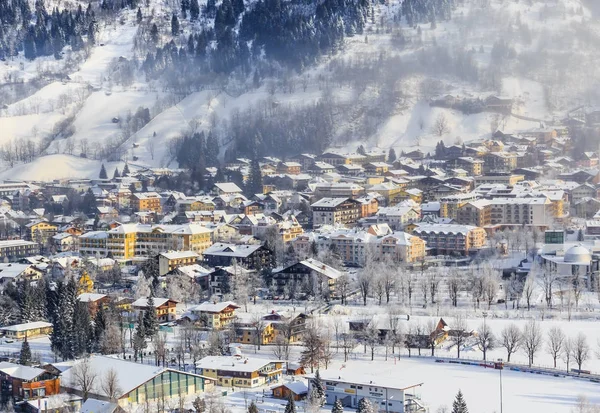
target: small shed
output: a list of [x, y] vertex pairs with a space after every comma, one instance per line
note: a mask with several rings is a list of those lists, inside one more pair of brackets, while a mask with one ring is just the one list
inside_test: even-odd
[[288, 363], [287, 368], [287, 372], [285, 372], [289, 375], [305, 375], [306, 373], [304, 366], [298, 363]]
[[283, 399], [288, 399], [291, 394], [295, 401], [299, 401], [306, 398], [308, 391], [308, 387], [304, 382], [300, 381], [295, 381], [288, 383], [282, 384], [271, 388], [272, 392], [274, 398]]

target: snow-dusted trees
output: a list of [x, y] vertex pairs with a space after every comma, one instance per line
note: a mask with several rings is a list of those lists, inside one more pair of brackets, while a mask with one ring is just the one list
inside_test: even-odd
[[363, 301], [363, 305], [366, 306], [368, 296], [371, 290], [371, 286], [373, 277], [373, 268], [369, 265], [368, 265], [360, 271], [358, 275], [357, 282]]
[[322, 360], [322, 356], [324, 347], [324, 340], [315, 325], [308, 326], [303, 335], [304, 349], [301, 353], [300, 362], [305, 366], [310, 366], [312, 373], [314, 368], [319, 366]]
[[359, 413], [374, 413], [375, 411], [371, 403], [368, 399], [364, 398], [362, 398], [358, 403], [356, 412]]
[[461, 289], [462, 281], [459, 272], [457, 268], [451, 268], [447, 280], [448, 296], [451, 302], [452, 306], [457, 307], [458, 300], [458, 296]]
[[526, 305], [529, 312], [531, 308], [532, 298], [534, 292], [535, 286], [535, 272], [531, 271], [526, 280], [523, 286], [522, 296], [525, 300]]
[[540, 270], [539, 276], [540, 282], [543, 289], [545, 298], [546, 304], [548, 308], [552, 308], [552, 303], [554, 288], [559, 280], [558, 274], [556, 269], [552, 264], [546, 265]]
[[500, 345], [506, 350], [507, 354], [507, 362], [510, 362], [511, 356], [513, 354], [518, 350], [521, 344], [521, 332], [516, 324], [512, 323], [503, 328], [500, 337]]
[[489, 310], [497, 295], [499, 287], [499, 276], [498, 271], [494, 269], [490, 266], [485, 266], [482, 270], [483, 274], [481, 282], [483, 297], [487, 303]]
[[558, 367], [557, 366], [557, 360], [564, 350], [566, 337], [563, 331], [558, 327], [552, 327], [548, 332], [548, 336], [546, 344], [547, 351], [553, 359], [554, 368]]
[[580, 332], [575, 338], [572, 342], [571, 350], [573, 359], [578, 366], [579, 374], [581, 374], [581, 370], [584, 363], [589, 359], [590, 353], [590, 348], [586, 338], [585, 334]]
[[340, 298], [341, 304], [343, 305], [348, 304], [346, 300], [348, 295], [352, 289], [352, 285], [350, 277], [347, 273], [343, 273], [336, 281], [335, 287], [337, 294]]
[[450, 340], [453, 345], [456, 346], [457, 354], [457, 358], [460, 358], [460, 353], [462, 349], [466, 342], [469, 335], [467, 323], [464, 317], [459, 315], [454, 320], [452, 327], [452, 335], [450, 336]]
[[75, 388], [80, 389], [84, 401], [88, 400], [89, 393], [91, 392], [98, 377], [98, 373], [93, 368], [89, 358], [85, 358], [79, 361], [72, 367], [70, 376], [72, 383], [69, 383]]
[[541, 329], [538, 323], [534, 320], [530, 320], [523, 328], [521, 341], [523, 350], [524, 350], [528, 357], [528, 363], [531, 368], [532, 363], [533, 365], [535, 355], [543, 345], [543, 339]]
[[121, 395], [121, 390], [119, 383], [118, 372], [112, 368], [107, 370], [101, 380], [100, 386], [105, 396], [111, 401], [116, 401]]
[[466, 402], [460, 389], [457, 394], [453, 403], [452, 413], [468, 413], [468, 410]]
[[489, 325], [484, 322], [479, 328], [478, 333], [476, 339], [477, 345], [480, 350], [483, 354], [483, 359], [485, 362], [487, 358], [487, 351], [496, 348], [496, 339]]
[[441, 137], [442, 136], [450, 132], [450, 125], [448, 120], [444, 114], [440, 113], [435, 120], [434, 125], [433, 123], [432, 129], [434, 133]]

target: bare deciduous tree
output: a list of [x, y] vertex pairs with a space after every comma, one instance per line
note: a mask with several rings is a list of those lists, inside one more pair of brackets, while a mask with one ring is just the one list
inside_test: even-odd
[[437, 117], [432, 128], [434, 133], [441, 137], [442, 136], [450, 132], [450, 126], [446, 116], [442, 113], [437, 116]]
[[500, 344], [507, 352], [507, 362], [510, 362], [511, 356], [513, 354], [518, 350], [521, 344], [521, 333], [517, 325], [513, 323], [511, 323], [502, 330], [500, 337]]
[[84, 402], [88, 399], [90, 393], [93, 389], [98, 376], [97, 372], [93, 368], [89, 358], [85, 358], [77, 363], [72, 367], [70, 372], [71, 384], [77, 390], [81, 391]]
[[586, 338], [585, 334], [580, 332], [572, 342], [572, 349], [571, 349], [573, 360], [577, 363], [579, 372], [577, 374], [581, 374], [582, 367], [585, 362], [589, 359], [590, 352], [590, 348]]
[[522, 346], [528, 357], [528, 363], [531, 368], [532, 363], [533, 365], [535, 355], [543, 345], [543, 341], [542, 334], [539, 324], [534, 320], [530, 320], [523, 328], [522, 337]]
[[487, 354], [488, 350], [493, 350], [496, 346], [496, 339], [489, 325], [484, 322], [479, 328], [478, 334], [476, 340], [478, 348], [482, 351], [483, 355], [483, 360], [486, 361], [487, 359]]
[[111, 368], [107, 371], [102, 379], [101, 384], [102, 390], [106, 396], [112, 401], [116, 401], [121, 395], [121, 389], [119, 385], [118, 374], [116, 370]]
[[460, 353], [462, 348], [465, 344], [469, 335], [468, 328], [466, 321], [464, 317], [459, 315], [455, 318], [452, 326], [451, 326], [453, 333], [450, 337], [450, 340], [453, 345], [456, 346], [457, 352], [457, 358], [460, 358]]
[[457, 270], [454, 268], [450, 270], [449, 277], [447, 281], [448, 293], [449, 298], [452, 304], [452, 306], [457, 307], [458, 297], [462, 282], [459, 274]]
[[566, 337], [563, 331], [558, 327], [552, 327], [548, 332], [547, 349], [548, 353], [552, 356], [553, 360], [554, 368], [558, 367], [557, 366], [557, 360], [564, 350]]

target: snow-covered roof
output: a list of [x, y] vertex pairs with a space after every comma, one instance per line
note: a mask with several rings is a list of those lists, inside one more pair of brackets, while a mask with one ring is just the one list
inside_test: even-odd
[[235, 309], [240, 307], [232, 301], [226, 301], [224, 302], [216, 303], [208, 302], [204, 302], [198, 305], [197, 305], [190, 309], [191, 312], [199, 313], [203, 312], [212, 313], [219, 313], [229, 307], [233, 307]]
[[[119, 398], [151, 380], [158, 375], [164, 372], [173, 370], [161, 367], [131, 362], [116, 358], [103, 356], [92, 355], [87, 359], [90, 364], [90, 369], [96, 373], [99, 379], [104, 377], [108, 371], [114, 370], [118, 372], [118, 386], [121, 394]], [[53, 366], [63, 372], [61, 376], [61, 385], [76, 390], [81, 390], [76, 380], [73, 380], [73, 367], [85, 361], [83, 360], [76, 360], [54, 363]], [[90, 394], [95, 395], [104, 395], [102, 388], [102, 380], [96, 380], [91, 387]], [[188, 373], [179, 372], [179, 374], [187, 374], [193, 376], [205, 378], [205, 377]]]
[[239, 193], [243, 192], [241, 188], [234, 183], [226, 182], [228, 183], [215, 183], [215, 187], [216, 187], [221, 191], [225, 193]]
[[335, 279], [339, 278], [342, 274], [342, 272], [319, 261], [311, 258], [301, 261], [301, 265], [302, 264], [316, 272], [325, 276], [331, 279]]
[[304, 381], [294, 381], [293, 382], [283, 383], [285, 384], [274, 386], [273, 388], [277, 387], [282, 386], [288, 389], [292, 392], [297, 395], [302, 395], [307, 393], [308, 392], [308, 388]]
[[15, 378], [27, 381], [33, 380], [37, 377], [46, 372], [46, 370], [38, 368], [26, 366], [8, 362], [0, 362], [0, 372]]
[[21, 332], [30, 330], [34, 329], [52, 327], [52, 324], [47, 322], [41, 321], [35, 321], [37, 322], [32, 322], [19, 324], [15, 325], [0, 327], [0, 331], [10, 331]]
[[[135, 301], [132, 303], [132, 307], [143, 308], [147, 308], [148, 306], [148, 298], [139, 298], [139, 299]], [[160, 298], [154, 297], [153, 299], [154, 303], [154, 307], [157, 308], [163, 305], [164, 305], [170, 301], [176, 302], [175, 300], [171, 300], [167, 298]]]
[[238, 359], [234, 357], [226, 356], [207, 356], [196, 363], [197, 368], [205, 369], [224, 370], [240, 372], [248, 372], [248, 373], [256, 371], [268, 365], [277, 361], [278, 360], [254, 359], [247, 358], [243, 359]]
[[78, 300], [81, 302], [89, 303], [90, 302], [94, 302], [102, 299], [108, 296], [104, 294], [90, 293], [83, 293], [78, 296]]
[[170, 260], [180, 259], [187, 258], [198, 258], [199, 256], [200, 255], [195, 252], [191, 251], [168, 251], [170, 252], [165, 252], [161, 253], [161, 255]]
[[118, 407], [117, 403], [112, 403], [108, 401], [99, 400], [91, 398], [88, 398], [83, 404], [79, 410], [80, 413], [111, 413], [115, 411]]
[[263, 246], [259, 244], [241, 245], [221, 243], [216, 243], [211, 246], [203, 252], [203, 255], [226, 256], [236, 258], [243, 258], [247, 257]]

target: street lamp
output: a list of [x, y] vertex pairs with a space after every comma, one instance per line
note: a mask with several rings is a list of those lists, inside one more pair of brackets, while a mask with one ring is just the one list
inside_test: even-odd
[[500, 380], [500, 413], [504, 412], [503, 411], [503, 394], [502, 377], [503, 363], [503, 359], [499, 358], [501, 359], [498, 359], [499, 364]]

